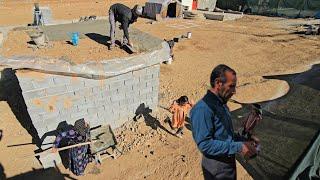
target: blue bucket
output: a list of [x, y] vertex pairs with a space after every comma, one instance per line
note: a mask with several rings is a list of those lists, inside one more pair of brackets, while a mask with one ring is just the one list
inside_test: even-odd
[[77, 46], [79, 43], [79, 32], [73, 32], [69, 34], [71, 37], [71, 41], [74, 46]]

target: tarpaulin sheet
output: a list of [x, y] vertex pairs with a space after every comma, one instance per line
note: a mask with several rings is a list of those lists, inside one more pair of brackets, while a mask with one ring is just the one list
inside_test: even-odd
[[[255, 132], [256, 136], [261, 140], [261, 152], [255, 159], [246, 160], [240, 156], [236, 157], [254, 179], [295, 179], [300, 178], [307, 173], [308, 176], [319, 177], [319, 151], [320, 145], [319, 141], [320, 121], [320, 65], [314, 65], [311, 70], [301, 73], [285, 75], [269, 76], [264, 78], [271, 79], [278, 79], [287, 81], [290, 86], [289, 92], [285, 95], [277, 99], [271, 101], [261, 102], [263, 109], [263, 119], [257, 126]], [[241, 121], [249, 111], [248, 105], [243, 105], [243, 107], [233, 112], [235, 131], [241, 127]]]

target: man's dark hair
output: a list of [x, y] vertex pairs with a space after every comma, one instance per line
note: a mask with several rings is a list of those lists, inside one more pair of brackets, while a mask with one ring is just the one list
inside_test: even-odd
[[236, 73], [233, 69], [226, 65], [222, 64], [221, 64], [217, 66], [212, 70], [212, 72], [210, 77], [210, 81], [211, 87], [214, 87], [215, 81], [216, 79], [220, 78], [220, 80], [222, 83], [226, 83], [227, 80], [225, 76], [225, 72], [229, 71], [233, 73], [235, 76], [236, 74]]

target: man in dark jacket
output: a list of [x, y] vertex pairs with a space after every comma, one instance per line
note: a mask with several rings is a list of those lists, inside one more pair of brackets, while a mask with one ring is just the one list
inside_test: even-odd
[[110, 35], [111, 43], [109, 49], [111, 50], [115, 45], [115, 30], [116, 22], [120, 22], [121, 24], [120, 28], [123, 29], [124, 34], [123, 39], [123, 43], [130, 45], [132, 48], [132, 43], [130, 42], [128, 29], [130, 24], [132, 24], [137, 21], [137, 18], [142, 15], [143, 8], [139, 5], [135, 5], [133, 9], [131, 9], [123, 4], [117, 3], [110, 7], [109, 12], [110, 31]]
[[236, 72], [226, 65], [219, 65], [213, 69], [210, 79], [210, 83], [212, 87], [207, 93], [193, 108], [190, 113], [191, 119], [193, 138], [202, 154], [202, 166], [204, 178], [206, 180], [236, 180], [236, 167], [235, 154], [239, 153], [245, 156], [250, 157], [256, 153], [256, 150], [254, 146], [254, 142], [244, 141], [236, 134], [234, 132], [229, 109], [226, 104], [229, 99], [235, 94], [237, 81]]

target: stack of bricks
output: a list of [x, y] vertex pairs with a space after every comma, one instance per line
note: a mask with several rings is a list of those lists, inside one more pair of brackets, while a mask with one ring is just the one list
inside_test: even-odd
[[[21, 72], [16, 73], [29, 114], [40, 138], [47, 132], [56, 130], [60, 122], [66, 121], [69, 124], [73, 125], [76, 120], [83, 118], [87, 120], [92, 127], [105, 124], [109, 124], [113, 128], [120, 127], [124, 122], [133, 118], [138, 107], [143, 104], [151, 109], [155, 109], [158, 103], [159, 79], [160, 65], [156, 64], [139, 70], [133, 71], [106, 79], [98, 80], [67, 76], [40, 73], [38, 72]], [[47, 137], [43, 144], [51, 143], [55, 137]], [[48, 148], [45, 145], [41, 148]]]

